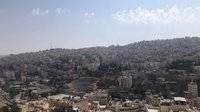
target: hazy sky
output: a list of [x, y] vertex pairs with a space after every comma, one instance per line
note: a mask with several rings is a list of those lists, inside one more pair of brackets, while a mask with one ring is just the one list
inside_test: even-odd
[[95, 46], [106, 46], [120, 44], [118, 45], [123, 45], [134, 42], [144, 40], [162, 39], [179, 37], [190, 36], [200, 36], [200, 0], [0, 0], [0, 55], [15, 53], [27, 52], [48, 49], [52, 46], [58, 48], [77, 48]]

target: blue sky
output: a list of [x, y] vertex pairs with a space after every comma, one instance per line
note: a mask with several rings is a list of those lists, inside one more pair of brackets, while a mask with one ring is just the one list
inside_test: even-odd
[[35, 51], [49, 49], [51, 46], [55, 48], [78, 48], [96, 46], [122, 45], [123, 45], [143, 40], [165, 39], [188, 36], [200, 36], [200, 22], [198, 21], [200, 18], [200, 0], [0, 0], [0, 55]]

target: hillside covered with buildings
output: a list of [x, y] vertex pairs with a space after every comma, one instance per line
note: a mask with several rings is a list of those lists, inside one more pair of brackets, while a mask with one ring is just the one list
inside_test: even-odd
[[[109, 101], [112, 104], [113, 99], [125, 102], [117, 102], [115, 105], [129, 105], [129, 103], [133, 104], [141, 111], [145, 109], [138, 107], [146, 107], [139, 104], [142, 103], [135, 101], [137, 99], [141, 101], [146, 100], [141, 104], [153, 104], [153, 106], [158, 106], [158, 104], [170, 104], [174, 101], [173, 103], [180, 102], [186, 105], [186, 99], [190, 99], [198, 97], [198, 85], [200, 85], [200, 38], [196, 37], [184, 37], [186, 38], [181, 38], [162, 40], [142, 41], [123, 46], [96, 47], [76, 49], [65, 49], [59, 48], [34, 52], [11, 55], [0, 58], [0, 82], [1, 90], [4, 95], [1, 95], [2, 102], [8, 105], [12, 104], [14, 98], [14, 102], [21, 102], [22, 100], [33, 101], [30, 103], [47, 102], [51, 99], [50, 95], [62, 94], [77, 95], [72, 97], [66, 96], [69, 99], [65, 99], [67, 102], [80, 100], [86, 96], [87, 102], [95, 103], [90, 98], [97, 97], [98, 101], [104, 105], [106, 105], [111, 109], [111, 105], [108, 106]], [[59, 99], [60, 95], [51, 98], [53, 99]], [[97, 96], [96, 94], [102, 94], [102, 99]], [[158, 102], [154, 102], [161, 98], [163, 98]], [[41, 98], [48, 98], [45, 100], [41, 100]], [[37, 102], [33, 99], [40, 99]], [[167, 100], [165, 99], [174, 99], [172, 100]], [[128, 100], [135, 100], [132, 102]], [[193, 101], [199, 100], [198, 98]], [[199, 105], [191, 104], [197, 106]], [[182, 108], [187, 108], [187, 106]]]

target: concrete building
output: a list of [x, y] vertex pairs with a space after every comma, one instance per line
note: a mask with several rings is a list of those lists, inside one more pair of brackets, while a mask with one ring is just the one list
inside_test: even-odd
[[5, 82], [3, 78], [0, 78], [0, 86], [2, 86], [6, 83]]
[[51, 101], [56, 101], [66, 99], [70, 99], [71, 96], [70, 95], [62, 94], [58, 94], [56, 95], [48, 96], [48, 99]]
[[150, 105], [146, 104], [145, 107], [145, 112], [159, 112], [160, 108], [161, 107], [157, 107]]
[[200, 108], [200, 97], [195, 97], [197, 98], [188, 99], [188, 102], [191, 107], [195, 107]]
[[160, 101], [160, 112], [169, 112], [173, 110], [171, 110], [172, 104], [172, 100], [166, 99], [164, 99]]
[[[146, 93], [146, 100], [147, 104], [158, 107], [160, 103], [160, 99], [161, 100], [164, 98], [158, 95], [153, 95], [147, 92]], [[147, 95], [147, 93], [148, 93], [148, 94]]]
[[173, 100], [167, 99], [160, 100], [160, 102], [159, 106], [155, 106], [146, 104], [146, 111], [149, 112], [197, 112], [195, 111], [189, 111], [187, 110], [191, 110], [189, 106], [189, 105], [184, 97], [174, 97]]
[[193, 66], [194, 72], [198, 73], [199, 75], [200, 71], [200, 66]]
[[27, 81], [26, 78], [26, 73], [22, 72], [21, 75], [21, 80], [22, 82], [26, 82]]
[[183, 97], [174, 97], [174, 101], [171, 109], [176, 112], [183, 111], [187, 111], [185, 110], [189, 109], [189, 105], [187, 103], [185, 98]]
[[124, 102], [117, 102], [115, 110], [115, 112], [139, 112], [140, 110], [139, 104], [138, 103], [134, 103], [133, 101], [128, 100]]
[[188, 85], [188, 92], [192, 94], [191, 95], [193, 98], [198, 97], [198, 87], [197, 83], [196, 83], [192, 81], [192, 83], [191, 81]]
[[89, 93], [89, 94], [84, 95], [84, 97], [86, 100], [87, 98], [89, 103], [93, 103], [95, 101], [99, 101], [99, 104], [102, 105], [107, 105], [108, 101], [108, 95], [107, 91], [103, 90], [105, 91], [102, 90], [100, 90], [98, 91]]
[[119, 88], [123, 88], [124, 89], [133, 87], [132, 86], [132, 76], [120, 76], [118, 80], [119, 84]]
[[159, 95], [153, 95], [151, 101], [151, 105], [155, 106], [159, 106], [160, 102], [161, 98], [162, 99], [164, 98], [157, 96]]
[[16, 79], [15, 74], [15, 72], [10, 70], [4, 70], [3, 72], [3, 76], [7, 79], [5, 80], [15, 80]]
[[17, 105], [21, 110], [21, 112], [49, 112], [49, 105], [48, 101], [44, 100], [34, 100], [36, 101], [31, 101], [24, 103], [20, 103]]

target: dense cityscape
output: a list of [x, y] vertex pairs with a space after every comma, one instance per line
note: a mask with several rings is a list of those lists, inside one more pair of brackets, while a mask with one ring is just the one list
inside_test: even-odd
[[0, 57], [0, 111], [5, 112], [200, 112], [200, 99], [199, 95], [200, 75], [200, 37], [184, 37], [186, 38], [181, 38], [162, 40], [142, 41], [123, 46], [96, 47], [77, 49], [64, 49], [58, 48], [41, 51], [18, 54], [13, 54], [6, 56]]

